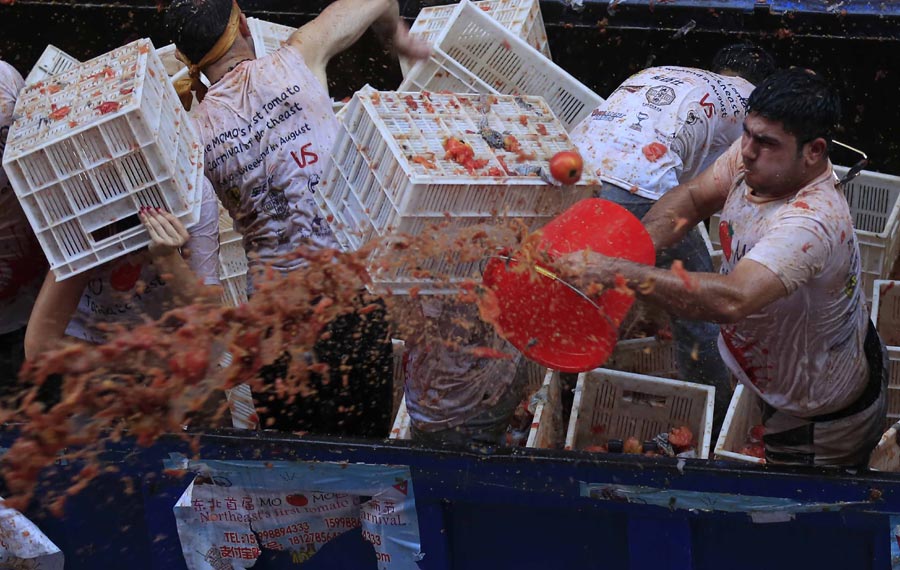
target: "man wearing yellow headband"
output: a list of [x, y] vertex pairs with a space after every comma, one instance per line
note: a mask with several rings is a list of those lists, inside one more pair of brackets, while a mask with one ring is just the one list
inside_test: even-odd
[[[357, 41], [371, 25], [400, 54], [417, 60], [428, 56], [429, 47], [409, 37], [396, 0], [336, 0], [312, 21], [295, 31], [280, 49], [257, 60], [246, 19], [234, 0], [173, 0], [165, 19], [183, 62], [190, 67], [190, 80], [179, 86], [183, 102], [190, 103], [193, 91], [200, 102], [192, 111], [204, 144], [206, 173], [242, 235], [251, 265], [251, 277], [264, 265], [286, 274], [305, 265], [304, 260], [292, 255], [299, 247], [339, 248], [327, 223], [319, 214], [313, 200], [338, 128], [327, 89], [326, 66], [331, 58]], [[272, 396], [266, 402], [261, 425], [289, 431], [306, 430], [321, 433], [384, 437], [388, 432], [391, 407], [391, 346], [383, 313], [376, 312], [365, 315], [351, 314], [333, 321], [315, 350], [317, 359], [330, 365], [331, 382], [313, 378], [318, 397], [303, 398], [289, 407]], [[284, 377], [288, 364], [282, 359], [262, 374], [269, 382]], [[208, 90], [200, 81], [201, 72], [211, 82]]]

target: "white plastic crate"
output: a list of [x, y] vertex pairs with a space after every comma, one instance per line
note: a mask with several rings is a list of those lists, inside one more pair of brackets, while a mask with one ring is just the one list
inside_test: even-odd
[[[521, 38], [548, 58], [552, 59], [538, 0], [484, 0], [472, 4], [492, 17], [511, 32]], [[456, 6], [451, 4], [440, 6], [423, 7], [410, 29], [410, 34], [431, 44], [448, 24]], [[408, 72], [411, 64], [401, 56], [400, 63], [404, 77]]]
[[17, 119], [10, 128], [3, 164], [24, 211], [58, 280], [104, 263], [149, 244], [149, 236], [136, 215], [142, 206], [159, 207], [171, 212], [189, 228], [199, 220], [202, 177], [202, 151], [195, 128], [184, 111], [149, 40], [139, 40], [72, 68], [43, 82], [26, 86], [19, 95], [15, 111]]
[[596, 370], [579, 374], [565, 444], [566, 450], [578, 450], [595, 445], [605, 445], [610, 438], [623, 439], [634, 437], [643, 442], [675, 427], [688, 426], [694, 434], [697, 457], [705, 459], [709, 456], [715, 388], [709, 386], [606, 369]]
[[220, 204], [219, 209], [219, 265], [218, 274], [223, 287], [223, 304], [230, 306], [237, 306], [247, 301], [247, 283], [248, 261], [243, 247], [242, 236], [233, 229], [233, 220], [224, 208]]
[[[859, 175], [844, 186], [844, 192], [852, 214], [861, 256], [862, 289], [869, 303], [873, 300], [868, 297], [875, 280], [888, 278], [900, 251], [900, 177], [863, 170]], [[721, 250], [718, 228], [720, 217], [718, 213], [711, 218], [711, 227], [710, 239], [716, 250]], [[834, 165], [834, 172], [839, 177], [843, 177], [850, 170], [845, 166]]]
[[241, 237], [236, 231], [226, 232], [224, 238], [220, 233], [219, 264], [219, 278], [223, 288], [223, 303], [229, 306], [236, 306], [247, 302], [247, 280], [248, 264]]
[[249, 29], [253, 40], [256, 57], [261, 58], [272, 53], [281, 47], [283, 44], [297, 28], [270, 22], [251, 17], [247, 19]]
[[[536, 229], [577, 201], [588, 196], [601, 185], [589, 165], [577, 186], [560, 188], [549, 185], [536, 176], [508, 175], [506, 168], [541, 167], [549, 171], [549, 161], [557, 152], [574, 148], [562, 126], [541, 98], [486, 95], [463, 96], [450, 94], [377, 92], [368, 88], [355, 94], [339, 116], [342, 126], [333, 145], [332, 158], [315, 199], [344, 249], [357, 249], [366, 242], [394, 233], [421, 234], [433, 225], [449, 221], [453, 229], [489, 222], [499, 215], [520, 218]], [[413, 268], [399, 267], [372, 272], [374, 283], [398, 293], [414, 286], [421, 287], [480, 275], [480, 261], [464, 263], [449, 257], [424, 261], [417, 268], [432, 271], [433, 276], [420, 276]], [[465, 141], [474, 151], [474, 158], [487, 161], [479, 170], [471, 172], [445, 156], [444, 141], [451, 137]], [[479, 126], [484, 116], [492, 130], [514, 136], [522, 149], [520, 153], [490, 147], [481, 136]], [[483, 115], [478, 106], [482, 100], [490, 102], [490, 110]], [[528, 158], [519, 163], [520, 155]]]
[[52, 45], [49, 44], [25, 79], [25, 84], [28, 85], [40, 82], [52, 76], [66, 71], [78, 64], [78, 60]]
[[751, 391], [740, 384], [735, 389], [715, 446], [714, 453], [714, 458], [761, 464], [765, 464], [765, 459], [739, 453], [747, 444], [748, 435], [751, 428], [762, 423], [762, 415], [759, 398]]
[[228, 278], [220, 278], [220, 282], [223, 288], [222, 304], [226, 306], [235, 307], [248, 302], [247, 289], [247, 277], [245, 273]]
[[888, 423], [894, 423], [900, 420], [900, 281], [876, 280], [873, 286], [873, 297], [871, 318], [887, 348], [890, 368], [889, 374], [888, 411]]
[[[864, 293], [868, 296], [873, 286], [875, 280], [888, 278], [900, 251], [900, 181], [900, 177], [868, 171], [864, 170], [843, 188], [852, 213], [861, 255], [862, 285]], [[843, 177], [849, 169], [842, 166], [835, 166], [834, 170], [839, 177]]]
[[242, 242], [242, 236], [236, 232], [231, 232], [227, 233], [224, 241], [220, 236], [219, 253], [219, 275], [220, 279], [227, 279], [241, 275], [246, 275], [248, 270], [248, 262]]
[[[26, 79], [26, 85], [44, 80], [52, 76], [65, 71], [81, 62], [49, 44], [45, 51]], [[175, 56], [176, 48], [175, 44], [169, 44], [156, 50], [168, 75], [172, 81], [187, 75], [188, 67]], [[201, 80], [209, 87], [209, 83], [205, 76], [201, 74]]]
[[[723, 253], [721, 249], [713, 245], [710, 235], [705, 225], [702, 221], [697, 227], [700, 233], [712, 261], [714, 273], [719, 273], [721, 268]], [[717, 226], [713, 229], [717, 232]]]
[[462, 93], [487, 93], [538, 96], [542, 97], [568, 131], [603, 102], [602, 98], [480, 9], [466, 0], [462, 1], [454, 10], [449, 22], [435, 40], [430, 58], [417, 63], [409, 72], [398, 90]]
[[675, 346], [674, 342], [661, 340], [654, 337], [624, 340], [619, 341], [616, 345], [612, 355], [603, 367], [620, 371], [636, 373], [649, 376], [678, 379], [678, 371]]
[[540, 402], [537, 404], [526, 444], [527, 448], [552, 449], [560, 448], [564, 442], [565, 432], [561, 395], [561, 383], [558, 371], [546, 370], [545, 378], [541, 387]]

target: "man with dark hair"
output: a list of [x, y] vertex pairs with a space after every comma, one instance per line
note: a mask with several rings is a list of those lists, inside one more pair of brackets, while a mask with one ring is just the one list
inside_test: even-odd
[[764, 50], [750, 43], [740, 43], [727, 46], [719, 50], [713, 58], [711, 68], [714, 72], [722, 75], [739, 76], [755, 85], [760, 83], [773, 72], [776, 66], [771, 56]]
[[723, 358], [738, 380], [762, 399], [766, 454], [769, 463], [844, 466], [863, 466], [880, 436], [885, 414], [886, 352], [867, 316], [860, 284], [860, 255], [847, 202], [842, 195], [828, 156], [829, 143], [841, 116], [838, 96], [823, 78], [805, 69], [780, 70], [761, 83], [749, 98], [743, 137], [697, 178], [666, 193], [642, 219], [658, 250], [678, 242], [692, 225], [722, 209], [719, 231], [724, 251], [722, 274], [669, 272], [581, 251], [563, 261], [562, 271], [583, 283], [596, 282], [612, 284], [620, 274], [642, 297], [685, 319], [707, 319], [721, 324], [719, 348]]
[[[316, 249], [340, 247], [326, 221], [319, 213], [313, 199], [339, 127], [327, 89], [326, 67], [331, 58], [355, 43], [370, 26], [400, 54], [417, 60], [428, 56], [428, 46], [410, 37], [395, 0], [337, 0], [326, 7], [319, 16], [294, 32], [280, 49], [257, 60], [246, 19], [234, 0], [174, 0], [167, 11], [166, 24], [173, 35], [179, 58], [188, 65], [190, 81], [179, 90], [183, 102], [189, 104], [194, 90], [200, 103], [193, 112], [204, 144], [206, 173], [241, 234], [251, 264], [250, 283], [264, 265], [282, 274], [304, 267], [307, 261], [294, 254], [301, 247]], [[329, 365], [328, 379], [314, 375], [312, 382], [316, 395], [288, 404], [268, 393], [261, 425], [289, 431], [305, 430], [320, 433], [384, 437], [388, 433], [391, 408], [391, 347], [383, 310], [343, 315], [330, 324], [315, 348], [316, 359]], [[290, 357], [286, 354], [262, 373], [269, 383], [286, 377]], [[201, 81], [202, 72], [212, 85], [207, 89]], [[359, 308], [370, 303], [361, 297]]]
[[[673, 66], [648, 68], [630, 77], [598, 108], [573, 131], [572, 138], [587, 162], [599, 168], [597, 173], [604, 181], [601, 197], [621, 205], [639, 218], [643, 217], [660, 197], [679, 183], [695, 177], [740, 137], [746, 99], [754, 88], [746, 77], [762, 78], [775, 69], [771, 57], [763, 50], [749, 44], [738, 44], [722, 49], [715, 57], [713, 71]], [[731, 378], [718, 353], [717, 345], [718, 327], [704, 320], [672, 319], [679, 373], [683, 380], [705, 383], [716, 387], [714, 431], [718, 431], [729, 403]], [[713, 272], [712, 260], [699, 230], [693, 229], [683, 240], [660, 252], [658, 266], [667, 268], [678, 259], [688, 271]]]

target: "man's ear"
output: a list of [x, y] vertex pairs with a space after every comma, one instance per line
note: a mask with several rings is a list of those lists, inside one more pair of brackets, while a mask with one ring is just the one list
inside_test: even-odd
[[804, 157], [809, 164], [815, 164], [827, 157], [828, 143], [824, 138], [819, 137], [806, 144], [804, 150]]
[[242, 37], [246, 38], [250, 38], [251, 34], [247, 20], [245, 15], [242, 11], [240, 14], [240, 20], [239, 29]]

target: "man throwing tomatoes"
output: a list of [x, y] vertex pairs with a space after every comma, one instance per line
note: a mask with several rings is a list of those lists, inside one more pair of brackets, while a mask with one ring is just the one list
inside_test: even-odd
[[[740, 136], [746, 101], [755, 84], [774, 71], [774, 63], [766, 52], [750, 44], [735, 44], [719, 50], [713, 61], [712, 71], [670, 66], [645, 69], [626, 80], [611, 96], [573, 131], [572, 138], [587, 163], [599, 168], [598, 174], [604, 183], [600, 197], [621, 205], [639, 218], [645, 216], [654, 203], [680, 182], [692, 179], [720, 155]], [[682, 379], [716, 386], [714, 431], [718, 431], [727, 408], [731, 391], [730, 375], [719, 357], [716, 342], [719, 327], [705, 321], [672, 317], [672, 327], [676, 343], [679, 374]], [[667, 268], [678, 259], [688, 271], [713, 272], [712, 261], [699, 231], [695, 229], [686, 234], [684, 239], [658, 254], [658, 266]]]
[[665, 193], [642, 219], [658, 251], [681, 240], [690, 227], [722, 209], [720, 235], [730, 240], [719, 276], [708, 272], [677, 273], [579, 251], [561, 261], [561, 273], [583, 284], [597, 282], [609, 285], [622, 278], [643, 298], [684, 319], [702, 319], [720, 323], [719, 352], [733, 374], [762, 400], [765, 454], [768, 463], [863, 467], [880, 436], [885, 419], [887, 353], [868, 317], [860, 284], [860, 255], [849, 208], [833, 172], [828, 152], [840, 115], [840, 101], [835, 91], [819, 76], [802, 68], [776, 72], [757, 87], [749, 98], [742, 138], [698, 177]]

